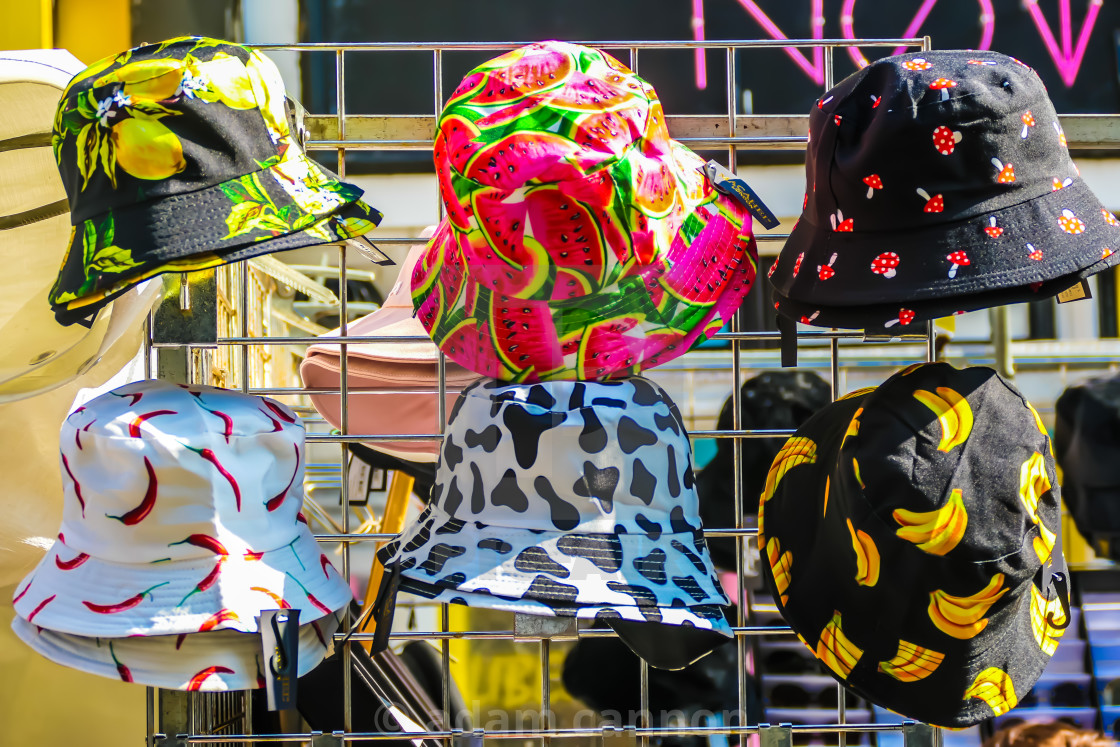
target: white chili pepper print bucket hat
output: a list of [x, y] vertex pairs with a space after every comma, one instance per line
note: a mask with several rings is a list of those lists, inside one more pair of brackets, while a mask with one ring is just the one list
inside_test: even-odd
[[34, 571], [17, 588], [13, 601], [17, 614], [26, 621], [57, 632], [94, 637], [170, 635], [224, 629], [257, 632], [255, 618], [263, 609], [298, 608], [305, 624], [330, 614], [351, 602], [351, 590], [318, 547], [301, 513], [305, 428], [292, 411], [275, 401], [205, 386], [188, 387], [152, 380], [125, 385], [94, 399], [69, 415], [60, 432], [60, 452], [64, 489], [63, 521], [58, 539]]

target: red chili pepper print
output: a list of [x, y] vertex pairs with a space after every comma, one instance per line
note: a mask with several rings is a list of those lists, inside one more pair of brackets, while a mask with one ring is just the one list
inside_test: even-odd
[[121, 398], [130, 398], [131, 400], [129, 406], [134, 408], [138, 401], [139, 402], [143, 395], [143, 392], [131, 393], [124, 394], [111, 391], [108, 393]]
[[333, 612], [313, 595], [307, 589], [296, 577], [289, 572], [285, 574], [292, 579], [301, 589], [307, 597], [310, 603], [324, 613], [329, 615]]
[[305, 515], [301, 511], [297, 513], [296, 518], [297, 522], [300, 522], [306, 525], [309, 523]]
[[286, 423], [293, 424], [297, 422], [297, 419], [286, 413], [276, 404], [268, 399], [264, 399], [263, 402], [274, 414]]
[[317, 621], [313, 621], [311, 625], [316, 634], [319, 641], [325, 649], [327, 647], [327, 643], [324, 635]]
[[212, 630], [222, 623], [231, 620], [240, 622], [240, 619], [234, 611], [227, 608], [222, 608], [202, 623], [197, 632], [206, 632]]
[[163, 415], [175, 415], [179, 413], [169, 410], [157, 410], [139, 415], [129, 424], [129, 436], [133, 438], [140, 438], [141, 434], [140, 427], [144, 422], [151, 418]]
[[260, 409], [261, 414], [265, 415], [273, 425], [273, 430], [269, 432], [278, 432], [282, 430], [282, 426], [279, 421], [278, 421], [266, 412]]
[[290, 609], [291, 605], [277, 594], [269, 589], [262, 587], [250, 587], [250, 590], [259, 592], [269, 596], [280, 609]]
[[189, 393], [196, 397], [200, 407], [210, 413], [220, 418], [223, 422], [223, 435], [227, 444], [233, 433], [233, 418], [227, 414], [220, 411], [214, 410], [202, 404], [202, 393], [188, 389]]
[[67, 571], [72, 570], [80, 566], [88, 560], [90, 556], [85, 553], [81, 553], [69, 561], [63, 561], [57, 554], [54, 559], [56, 566], [61, 570]]
[[329, 559], [324, 555], [326, 554], [321, 554], [320, 559], [321, 568], [328, 579], [331, 577], [327, 569], [331, 566]]
[[300, 466], [299, 463], [300, 457], [298, 445], [293, 444], [295, 452], [295, 467], [293, 475], [288, 484], [281, 493], [267, 501], [265, 505], [267, 511], [271, 512], [276, 510], [281, 506], [290, 490], [299, 471]]
[[137, 606], [143, 601], [146, 596], [151, 596], [151, 592], [155, 589], [171, 583], [167, 581], [151, 587], [123, 601], [111, 604], [101, 604], [83, 600], [82, 604], [92, 611], [99, 614], [112, 614], [127, 610]]
[[223, 467], [214, 454], [209, 448], [199, 449], [184, 445], [187, 449], [196, 453], [214, 466], [230, 485], [234, 493], [237, 511], [241, 511], [241, 491], [234, 477]]
[[61, 454], [61, 459], [65, 470], [67, 474], [73, 482], [76, 499], [78, 500], [81, 510], [82, 516], [84, 519], [85, 503], [81, 493], [81, 486], [73, 474], [67, 460], [65, 454]]
[[201, 581], [179, 602], [178, 606], [182, 606], [190, 597], [197, 593], [203, 592], [212, 587], [219, 577], [223, 564], [227, 558], [223, 556], [219, 558], [214, 568], [209, 572], [205, 578]]
[[28, 615], [27, 620], [28, 623], [32, 623], [37, 614], [51, 602], [55, 599], [57, 595], [52, 595], [45, 599]]
[[134, 526], [146, 518], [154, 508], [158, 490], [158, 480], [153, 467], [148, 457], [144, 457], [144, 462], [148, 477], [148, 486], [145, 494], [140, 504], [124, 514], [119, 516], [106, 514], [107, 517], [120, 521], [127, 526]]
[[247, 561], [256, 561], [261, 559], [265, 551], [246, 551], [244, 554], [244, 559]]
[[172, 543], [168, 546], [187, 543], [211, 551], [218, 555], [225, 556], [230, 555], [222, 543], [212, 536], [203, 534], [193, 534], [183, 540]]
[[223, 666], [210, 666], [191, 677], [186, 688], [187, 691], [199, 691], [206, 679], [215, 674], [232, 674], [233, 670]]
[[89, 428], [93, 425], [95, 421], [92, 421], [83, 427], [75, 430], [75, 444], [80, 451], [83, 448], [81, 443], [80, 436], [82, 432], [88, 432]]
[[35, 578], [32, 578], [27, 584], [21, 592], [14, 597], [12, 601], [13, 605], [19, 602], [20, 599], [27, 594]]
[[115, 664], [122, 681], [130, 683], [134, 681], [133, 677], [129, 668], [125, 665], [116, 657], [111, 641], [109, 645], [110, 654]]

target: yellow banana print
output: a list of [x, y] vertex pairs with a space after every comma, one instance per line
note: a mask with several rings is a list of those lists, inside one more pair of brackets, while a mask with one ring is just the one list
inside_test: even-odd
[[925, 363], [915, 363], [907, 366], [899, 371], [896, 375], [900, 376], [904, 376], [908, 375], [912, 373], [918, 369], [926, 365]]
[[838, 611], [834, 611], [834, 616], [822, 631], [815, 653], [817, 658], [845, 680], [863, 654], [863, 650], [857, 647], [847, 638], [842, 629], [841, 616]]
[[855, 529], [849, 518], [847, 524], [852, 540], [852, 544], [857, 560], [857, 572], [855, 577], [859, 585], [871, 587], [875, 586], [878, 580], [880, 567], [880, 555], [872, 539], [867, 533]]
[[853, 469], [854, 475], [858, 483], [862, 489], [867, 489], [861, 477], [859, 465], [857, 460], [854, 456], [852, 459]]
[[788, 602], [788, 596], [786, 592], [789, 586], [791, 578], [792, 554], [788, 551], [782, 554], [778, 538], [771, 538], [766, 546], [767, 555], [781, 603], [784, 607]]
[[945, 654], [900, 639], [898, 651], [895, 657], [888, 661], [879, 662], [878, 671], [903, 682], [913, 682], [927, 677], [937, 669], [944, 659]]
[[1052, 488], [1045, 466], [1045, 460], [1042, 454], [1035, 452], [1021, 466], [1020, 498], [1031, 519], [1038, 527], [1040, 536], [1033, 539], [1033, 547], [1040, 561], [1045, 563], [1051, 556], [1056, 539], [1055, 534], [1044, 525], [1038, 514], [1038, 504], [1042, 496]]
[[892, 516], [901, 527], [895, 532], [900, 538], [914, 543], [923, 551], [934, 555], [943, 556], [955, 548], [963, 537], [968, 524], [968, 515], [960, 489], [953, 489], [949, 499], [940, 509], [928, 512], [916, 512], [901, 508], [893, 511]]
[[976, 698], [984, 701], [991, 709], [994, 716], [999, 716], [1013, 709], [1018, 703], [1012, 680], [1008, 674], [996, 667], [989, 667], [978, 674], [972, 684], [965, 692], [964, 698]]
[[836, 401], [841, 401], [868, 394], [874, 391], [878, 387], [863, 387], [838, 397]]
[[830, 491], [830, 476], [826, 476], [826, 482], [824, 490], [823, 504], [822, 511], [822, 516], [826, 515], [827, 511], [828, 500]]
[[803, 437], [794, 436], [787, 440], [775, 458], [768, 472], [760, 503], [763, 503], [772, 498], [778, 484], [787, 471], [798, 465], [805, 463], [815, 463], [817, 459], [817, 450], [815, 442], [810, 439]]
[[[1055, 653], [1060, 639], [1064, 633], [1067, 621], [1065, 612], [1059, 599], [1055, 597], [1048, 602], [1035, 585], [1030, 584], [1031, 596], [1030, 608], [1032, 628], [1036, 641], [1043, 652], [1050, 656]], [[1054, 625], [1049, 624], [1046, 619], [1049, 614]], [[1064, 627], [1053, 627], [1058, 624]]]
[[919, 389], [913, 392], [913, 396], [935, 413], [940, 423], [942, 433], [938, 448], [941, 451], [947, 452], [966, 441], [973, 425], [973, 415], [967, 400], [953, 389], [946, 387], [937, 387], [936, 394], [928, 391]]
[[973, 595], [964, 597], [955, 596], [939, 589], [930, 593], [929, 616], [933, 622], [941, 631], [954, 638], [965, 640], [973, 638], [986, 628], [988, 620], [985, 616], [992, 605], [1009, 591], [1003, 588], [1004, 574], [998, 572], [991, 579], [985, 588]]
[[863, 412], [863, 408], [859, 408], [853, 415], [853, 416], [842, 439], [840, 448], [843, 449], [848, 437], [858, 435], [860, 424], [859, 417]]

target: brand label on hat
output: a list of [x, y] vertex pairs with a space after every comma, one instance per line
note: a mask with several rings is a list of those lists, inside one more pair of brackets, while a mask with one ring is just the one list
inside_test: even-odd
[[396, 263], [386, 255], [370, 240], [364, 236], [357, 236], [348, 238], [341, 242], [335, 243], [341, 243], [350, 248], [355, 250], [364, 257], [375, 264], [383, 266], [392, 266]]
[[710, 160], [704, 166], [705, 173], [718, 191], [737, 200], [756, 217], [765, 228], [770, 229], [779, 226], [779, 221], [746, 182], [714, 160]]
[[263, 675], [266, 685], [267, 703], [270, 711], [286, 710], [296, 707], [296, 691], [298, 679], [298, 659], [299, 609], [263, 610], [258, 619], [263, 651]]
[[1057, 295], [1057, 299], [1058, 303], [1066, 303], [1091, 298], [1092, 296], [1087, 279], [1082, 279], [1070, 287], [1064, 290]]

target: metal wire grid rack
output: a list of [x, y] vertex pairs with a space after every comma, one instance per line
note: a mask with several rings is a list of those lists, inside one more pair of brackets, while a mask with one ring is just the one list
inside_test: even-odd
[[[335, 151], [339, 176], [346, 177], [347, 153], [365, 150], [430, 150], [444, 97], [443, 82], [446, 53], [464, 51], [502, 52], [521, 45], [513, 42], [492, 43], [398, 43], [255, 45], [265, 50], [292, 50], [314, 54], [331, 54], [335, 57], [337, 115], [307, 117], [308, 150]], [[789, 627], [754, 625], [748, 616], [744, 584], [740, 583], [735, 633], [737, 646], [739, 725], [654, 727], [649, 718], [649, 671], [643, 661], [640, 670], [641, 719], [634, 725], [622, 727], [606, 724], [585, 728], [560, 728], [552, 722], [549, 673], [552, 642], [613, 634], [602, 630], [580, 630], [532, 640], [519, 623], [514, 630], [451, 630], [447, 605], [441, 606], [439, 630], [393, 633], [393, 640], [425, 640], [442, 643], [443, 703], [449, 702], [450, 660], [448, 641], [512, 640], [538, 649], [542, 674], [539, 728], [466, 731], [450, 729], [412, 733], [409, 738], [456, 743], [464, 739], [533, 740], [547, 746], [554, 739], [626, 737], [644, 747], [655, 737], [735, 735], [744, 740], [755, 734], [761, 747], [789, 746], [793, 733], [828, 735], [844, 747], [849, 735], [902, 732], [909, 747], [940, 744], [939, 730], [911, 722], [900, 724], [847, 723], [845, 701], [841, 691], [834, 723], [795, 725], [747, 724], [747, 650], [758, 637], [793, 634]], [[218, 270], [219, 330], [217, 338], [171, 342], [148, 340], [144, 355], [152, 373], [152, 351], [162, 359], [186, 348], [185, 379], [239, 388], [246, 393], [291, 397], [312, 391], [278, 380], [266, 363], [277, 346], [305, 346], [318, 340], [312, 336], [274, 334], [292, 329], [282, 324], [275, 329], [262, 319], [268, 307], [267, 284], [244, 263]], [[640, 53], [655, 49], [707, 49], [725, 52], [727, 113], [721, 116], [667, 116], [672, 136], [694, 149], [724, 150], [733, 169], [740, 150], [805, 149], [808, 116], [750, 116], [737, 113], [736, 56], [761, 48], [786, 47], [824, 48], [825, 89], [834, 85], [834, 51], [844, 46], [930, 48], [930, 38], [909, 39], [670, 42], [622, 41], [591, 43], [620, 57], [641, 74]], [[344, 732], [251, 735], [251, 702], [243, 693], [185, 693], [148, 689], [147, 745], [302, 743], [325, 747], [361, 740], [401, 739], [401, 733], [352, 733], [349, 646], [372, 635], [340, 632], [334, 638], [343, 648]], [[433, 114], [413, 116], [371, 116], [349, 112], [345, 95], [348, 52], [410, 51], [431, 56]], [[746, 341], [777, 340], [778, 332], [742, 330], [737, 320], [716, 338], [729, 342], [734, 425], [731, 431], [693, 430], [693, 438], [734, 438], [735, 527], [708, 527], [705, 536], [735, 538], [739, 569], [746, 565], [747, 547], [758, 531], [746, 527], [740, 481], [741, 439], [792, 435], [790, 430], [743, 430], [739, 402]], [[342, 360], [340, 389], [322, 391], [342, 394], [341, 434], [308, 435], [308, 442], [339, 444], [342, 506], [349, 506], [347, 442], [441, 439], [446, 418], [444, 360], [439, 361], [439, 422], [431, 435], [375, 435], [350, 433], [348, 422], [346, 344], [374, 341], [407, 342], [417, 338], [374, 338], [347, 335], [347, 247], [338, 247], [338, 265]], [[828, 348], [833, 398], [839, 394], [841, 341], [863, 342], [860, 331], [817, 330], [798, 333], [798, 344]], [[351, 577], [351, 544], [390, 539], [394, 534], [352, 532], [350, 512], [343, 510], [341, 532], [315, 535], [323, 543], [341, 543], [342, 574]], [[1090, 115], [1066, 127], [1072, 145], [1114, 145], [1116, 124]], [[932, 326], [923, 334], [907, 334], [888, 342], [906, 342], [904, 355], [934, 358]], [[373, 234], [377, 244], [412, 244], [416, 239]], [[783, 242], [787, 234], [757, 234], [759, 242]], [[344, 621], [344, 631], [357, 623], [351, 617]]]

